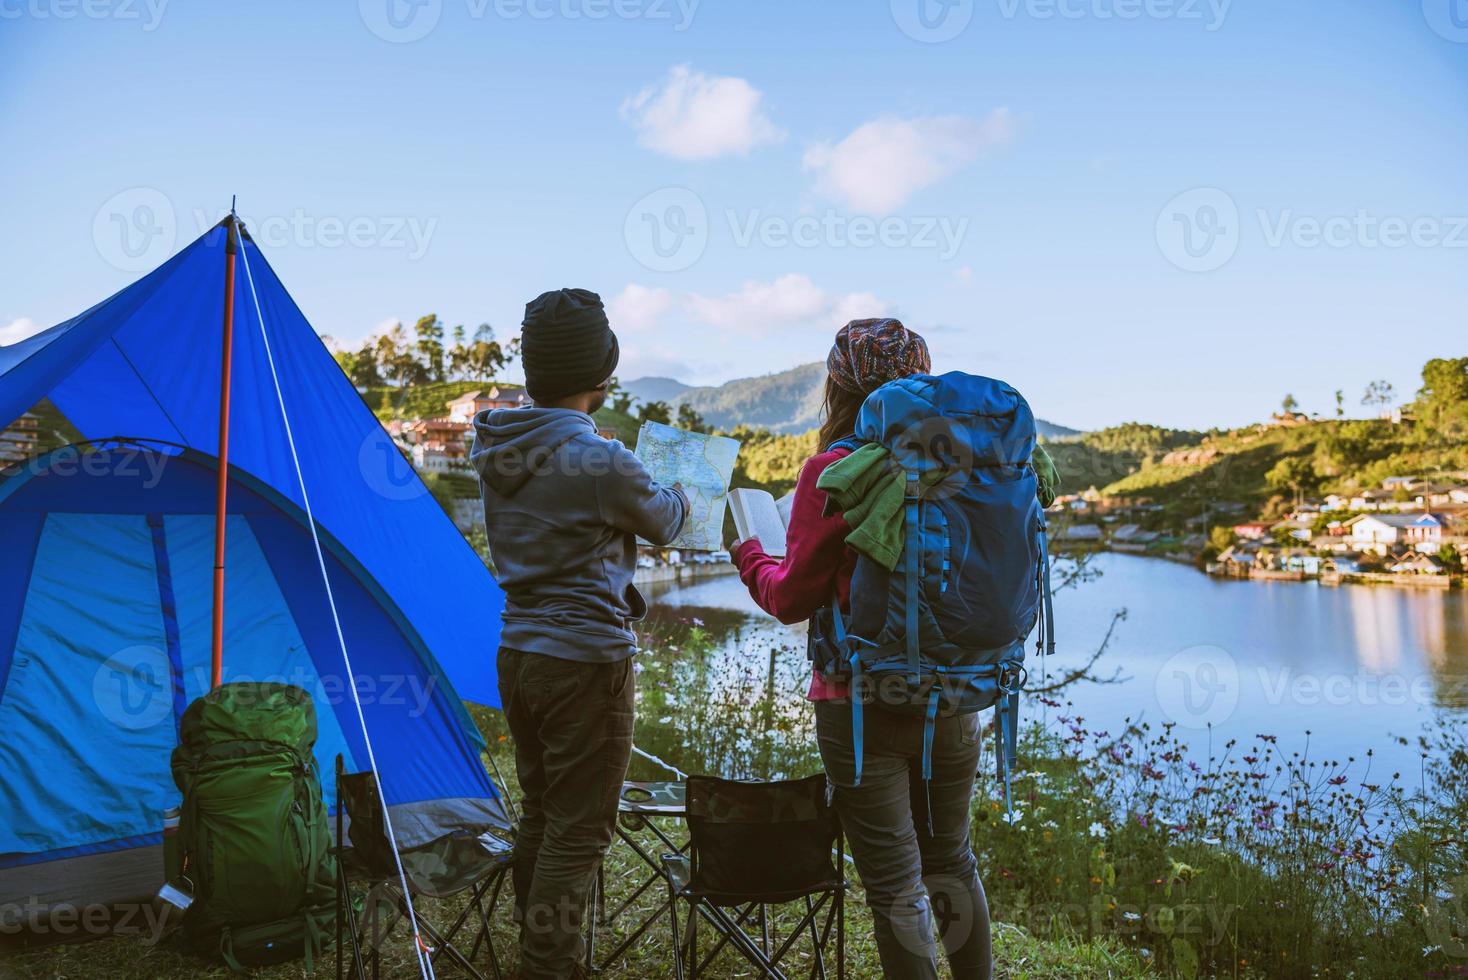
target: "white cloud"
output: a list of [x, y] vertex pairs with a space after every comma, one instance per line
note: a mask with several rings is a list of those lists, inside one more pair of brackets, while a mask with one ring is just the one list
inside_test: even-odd
[[890, 305], [869, 292], [856, 292], [841, 296], [833, 302], [827, 321], [836, 326], [843, 326], [851, 320], [886, 316], [890, 311]]
[[715, 77], [691, 70], [687, 65], [675, 66], [661, 83], [647, 87], [621, 105], [621, 116], [632, 123], [643, 146], [680, 160], [703, 160], [734, 153], [746, 154], [756, 146], [782, 139], [783, 133], [762, 110], [762, 94], [743, 79], [735, 77]]
[[863, 212], [887, 213], [901, 206], [914, 192], [942, 180], [975, 160], [984, 151], [1009, 144], [1014, 134], [1010, 111], [999, 107], [982, 120], [953, 116], [905, 119], [885, 118], [864, 123], [838, 143], [814, 143], [803, 156], [804, 169], [815, 173], [818, 189]]
[[22, 317], [13, 320], [8, 324], [0, 327], [0, 345], [9, 345], [17, 343], [41, 331], [42, 327], [27, 317]]
[[617, 295], [608, 302], [608, 316], [614, 330], [645, 331], [654, 328], [673, 306], [674, 298], [670, 290], [659, 287], [647, 287], [631, 282]]
[[652, 376], [675, 378], [687, 382], [696, 374], [695, 369], [677, 352], [662, 346], [648, 346], [640, 341], [632, 345], [624, 345], [622, 358], [617, 369], [617, 375], [623, 379], [633, 379]]
[[865, 292], [831, 295], [816, 285], [805, 275], [790, 273], [768, 282], [746, 281], [738, 291], [719, 297], [707, 297], [697, 293], [688, 295], [685, 306], [695, 318], [710, 325], [759, 332], [778, 326], [806, 324], [826, 327], [843, 325], [849, 319], [879, 315], [888, 311], [888, 305], [870, 293]]

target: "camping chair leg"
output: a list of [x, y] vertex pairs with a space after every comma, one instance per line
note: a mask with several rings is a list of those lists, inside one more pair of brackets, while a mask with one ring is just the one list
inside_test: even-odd
[[[717, 906], [700, 905], [698, 909], [706, 915], [720, 937], [719, 942], [710, 953], [702, 958], [699, 969], [707, 969], [726, 944], [730, 945], [765, 977], [774, 980], [786, 980], [785, 974], [776, 966], [780, 953], [773, 959], [766, 955], [755, 938], [744, 932], [742, 927], [756, 917], [758, 907], [754, 902], [737, 911], [733, 917]], [[797, 927], [794, 936], [800, 936], [800, 927]], [[791, 941], [787, 941], [784, 946], [787, 950]]]
[[484, 914], [484, 935], [492, 969], [496, 980], [503, 980], [503, 974], [499, 964], [493, 936], [491, 930], [491, 922], [502, 888], [509, 875], [508, 865], [496, 877], [488, 907]]
[[[820, 947], [822, 951], [821, 972], [822, 979], [829, 977], [829, 970], [824, 962], [825, 956], [823, 952], [829, 948], [833, 927], [840, 928], [837, 924], [840, 918], [842, 906], [842, 896], [839, 889], [830, 893], [830, 906], [827, 911], [824, 923], [821, 930]], [[841, 972], [840, 959], [843, 953], [839, 936], [837, 943], [838, 976]]]
[[759, 921], [761, 932], [761, 947], [764, 954], [768, 957], [770, 950], [770, 935], [767, 914], [767, 907], [762, 904], [759, 907]]
[[[689, 930], [690, 934], [689, 949], [691, 972], [690, 976], [691, 980], [697, 980], [699, 969], [699, 965], [697, 952], [698, 948], [698, 914], [690, 914]], [[692, 909], [692, 913], [697, 913], [698, 908], [696, 904]]]
[[837, 903], [837, 971], [838, 980], [845, 980], [845, 901], [847, 886], [845, 878], [845, 856], [843, 835], [838, 832], [836, 841], [837, 853], [836, 870], [839, 882], [835, 892], [835, 899]]
[[[779, 968], [779, 964], [809, 926], [813, 939], [816, 937], [814, 921], [823, 905], [825, 900], [812, 904], [808, 895], [806, 899], [807, 913], [792, 929], [791, 933], [779, 945], [770, 961], [770, 972], [772, 976], [785, 977], [784, 972]], [[816, 946], [816, 956], [819, 957], [819, 946]]]
[[[350, 886], [350, 882], [343, 867], [339, 864], [339, 882], [341, 891], [342, 913], [346, 920], [347, 933], [352, 946], [353, 976], [354, 980], [366, 980], [367, 972], [362, 953], [362, 935], [352, 906]], [[338, 921], [339, 931], [342, 923]], [[339, 947], [339, 959], [341, 951]]]
[[[743, 936], [742, 932], [731, 928], [730, 932], [720, 931], [718, 943], [702, 959], [700, 968], [705, 970], [709, 967], [726, 945], [733, 944], [738, 952], [749, 958], [751, 949], [758, 953], [753, 944], [753, 940], [745, 936], [743, 941], [749, 944], [747, 949], [741, 946], [738, 940], [734, 936]], [[752, 903], [737, 912], [732, 921], [734, 926], [741, 927], [753, 917], [759, 907]]]
[[491, 892], [489, 909], [493, 907], [494, 896], [497, 892], [497, 884], [504, 872], [501, 869], [474, 886], [472, 894], [472, 903], [479, 916], [479, 929], [468, 956], [471, 961], [476, 960], [481, 944], [486, 948], [492, 972], [496, 980], [503, 980], [498, 963], [491, 930], [490, 915], [485, 904], [484, 897], [486, 892]]
[[[807, 910], [807, 920], [812, 941], [812, 953], [814, 961], [812, 973], [812, 978], [819, 976], [822, 980], [826, 980], [826, 973], [822, 951], [822, 943], [817, 928], [817, 913], [820, 906], [812, 903], [811, 897], [807, 895], [805, 899]], [[826, 901], [824, 896], [822, 902]]]
[[669, 897], [668, 906], [671, 930], [672, 949], [674, 957], [675, 980], [684, 980], [684, 973], [677, 912], [677, 893], [670, 875], [668, 881], [668, 891]]

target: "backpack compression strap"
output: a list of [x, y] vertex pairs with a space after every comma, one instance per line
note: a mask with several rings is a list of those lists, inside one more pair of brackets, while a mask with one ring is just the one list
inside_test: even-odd
[[[853, 648], [848, 661], [851, 669], [848, 692], [852, 707], [853, 748], [854, 760], [854, 786], [860, 786], [862, 777], [864, 748], [864, 729], [863, 706], [858, 688], [861, 668], [860, 650]], [[832, 596], [832, 624], [838, 650], [845, 651], [847, 635], [840, 607], [839, 593]]]
[[[996, 705], [995, 731], [996, 735], [996, 777], [1004, 784], [1007, 812], [1012, 816], [1011, 771], [1017, 760], [1017, 742], [1019, 726], [1020, 692], [1024, 685], [1023, 678], [1012, 687], [1005, 674], [1001, 672], [1000, 685], [1000, 698]], [[1052, 589], [1046, 524], [1042, 515], [1038, 536], [1039, 561], [1037, 569], [1037, 584], [1041, 595], [1040, 620], [1037, 631], [1037, 653], [1044, 657], [1055, 651]]]
[[920, 487], [916, 470], [910, 470], [906, 473], [905, 494], [906, 551], [905, 584], [905, 639], [906, 653], [911, 682], [915, 687], [921, 683], [918, 637], [919, 570], [920, 566], [919, 543], [921, 531], [919, 526], [920, 514]]

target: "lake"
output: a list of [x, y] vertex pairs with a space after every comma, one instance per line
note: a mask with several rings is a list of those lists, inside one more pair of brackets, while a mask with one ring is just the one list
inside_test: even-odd
[[[1029, 667], [1031, 688], [1084, 666], [1103, 640], [1117, 613], [1126, 610], [1093, 673], [1118, 682], [1072, 684], [1061, 697], [1070, 704], [1057, 710], [1027, 698], [1025, 715], [1055, 724], [1061, 715], [1083, 715], [1086, 727], [1119, 733], [1127, 721], [1170, 722], [1199, 759], [1220, 752], [1227, 739], [1273, 734], [1284, 752], [1307, 751], [1314, 760], [1358, 758], [1354, 773], [1365, 774], [1365, 751], [1373, 749], [1372, 778], [1384, 778], [1399, 770], [1409, 788], [1417, 787], [1420, 761], [1415, 738], [1435, 712], [1468, 713], [1468, 596], [1465, 592], [1212, 579], [1185, 565], [1135, 556], [1102, 553], [1090, 565], [1094, 576], [1056, 593], [1057, 654], [1042, 665], [1031, 649]], [[638, 746], [683, 770], [711, 771], [753, 778], [773, 778], [819, 770], [809, 705], [802, 699], [809, 672], [804, 653], [805, 626], [782, 626], [759, 611], [736, 576], [728, 574], [687, 585], [649, 587], [648, 650], [641, 658]], [[637, 758], [633, 778], [667, 778], [660, 766]]]

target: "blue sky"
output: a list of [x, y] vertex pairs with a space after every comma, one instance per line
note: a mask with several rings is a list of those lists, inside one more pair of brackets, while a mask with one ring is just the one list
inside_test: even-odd
[[1410, 392], [1427, 357], [1468, 354], [1468, 0], [990, 0], [793, 3], [756, 0], [278, 0], [0, 0], [0, 141], [6, 148], [0, 341], [64, 319], [119, 288], [216, 221], [231, 196], [318, 330], [351, 344], [389, 322], [435, 311], [450, 324], [487, 322], [512, 337], [526, 300], [547, 287], [585, 285], [609, 299], [624, 351], [623, 378], [657, 372], [700, 383], [777, 370], [820, 357], [847, 316], [893, 313], [930, 338], [937, 366], [996, 375], [1019, 385], [1042, 417], [1085, 428], [1134, 419], [1177, 425], [1234, 424], [1263, 416], [1291, 391], [1307, 410], [1331, 411], [1337, 387], [1355, 412], [1362, 387], [1379, 376]]

